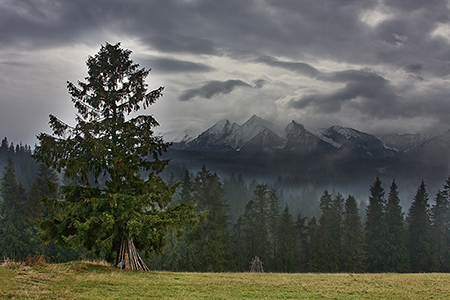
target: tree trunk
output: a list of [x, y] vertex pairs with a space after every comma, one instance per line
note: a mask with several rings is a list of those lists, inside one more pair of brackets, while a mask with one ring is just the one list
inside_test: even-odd
[[149, 269], [143, 261], [139, 255], [136, 249], [132, 240], [128, 240], [124, 239], [121, 244], [118, 261], [117, 267], [121, 269], [130, 270], [142, 270], [149, 271]]

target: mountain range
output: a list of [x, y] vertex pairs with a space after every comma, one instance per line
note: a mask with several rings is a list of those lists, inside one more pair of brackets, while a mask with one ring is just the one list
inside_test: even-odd
[[406, 134], [374, 135], [356, 130], [335, 125], [324, 129], [307, 130], [302, 124], [292, 121], [283, 129], [272, 123], [254, 115], [241, 126], [226, 119], [220, 121], [194, 138], [186, 133], [179, 136], [174, 142], [173, 148], [178, 150], [203, 153], [208, 152], [235, 152], [258, 153], [283, 153], [312, 154], [323, 153], [338, 154], [344, 157], [375, 159], [402, 159], [432, 162], [449, 162], [450, 144], [450, 131], [443, 134], [430, 135]]

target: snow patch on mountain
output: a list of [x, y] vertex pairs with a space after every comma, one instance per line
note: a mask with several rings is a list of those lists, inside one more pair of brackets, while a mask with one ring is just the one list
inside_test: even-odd
[[[266, 142], [268, 134], [271, 132], [280, 137], [283, 137], [284, 135], [283, 131], [276, 125], [257, 116], [253, 115], [250, 119], [241, 126], [230, 136], [229, 140], [232, 146], [238, 151], [243, 147], [249, 142], [257, 136], [261, 134], [266, 136]], [[261, 141], [264, 142], [264, 140]]]
[[361, 133], [359, 131], [349, 128], [345, 128], [341, 126], [335, 125], [334, 127], [333, 125], [330, 129], [338, 133], [346, 138], [346, 139], [359, 138], [361, 137]]
[[195, 139], [196, 135], [194, 131], [190, 129], [187, 129], [181, 132], [179, 131], [174, 131], [163, 133], [157, 133], [158, 136], [162, 136], [164, 137], [164, 141], [169, 142], [178, 143], [182, 142], [186, 143], [191, 141]]
[[393, 149], [400, 152], [406, 153], [417, 147], [422, 144], [430, 140], [433, 137], [429, 135], [413, 134], [381, 134], [375, 136], [380, 139], [383, 143], [386, 148]]
[[[172, 133], [164, 136], [165, 140], [174, 142], [174, 149], [202, 152], [226, 152], [233, 151], [256, 152], [270, 152], [279, 151], [301, 153], [314, 153], [318, 152], [335, 153], [355, 157], [379, 159], [396, 157], [397, 154], [407, 152], [412, 155], [416, 153], [430, 156], [443, 153], [450, 148], [450, 133], [429, 137], [418, 135], [385, 135], [377, 136], [359, 131], [355, 129], [335, 125], [325, 129], [306, 129], [302, 124], [292, 121], [284, 129], [258, 116], [254, 115], [241, 126], [226, 119], [221, 120], [199, 135], [194, 138], [190, 131], [185, 131], [176, 135]], [[441, 149], [438, 154], [435, 149]]]
[[314, 135], [315, 135], [321, 139], [322, 140], [330, 144], [336, 148], [339, 149], [342, 145], [339, 143], [338, 143], [332, 139], [327, 136], [327, 129], [313, 129], [312, 131]]

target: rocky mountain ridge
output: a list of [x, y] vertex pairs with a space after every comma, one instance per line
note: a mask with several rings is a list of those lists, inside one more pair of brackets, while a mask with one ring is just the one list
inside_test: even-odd
[[380, 177], [387, 182], [395, 178], [399, 184], [411, 185], [413, 190], [419, 181], [424, 180], [435, 188], [448, 177], [450, 162], [450, 132], [428, 136], [420, 135], [374, 135], [351, 128], [346, 128], [338, 125], [322, 129], [310, 129], [295, 121], [291, 121], [286, 127], [280, 128], [274, 124], [257, 116], [253, 116], [241, 126], [226, 119], [222, 120], [195, 137], [188, 134], [180, 134], [166, 155], [173, 163], [181, 165], [190, 170], [197, 170], [204, 165], [221, 175], [240, 174], [250, 180], [256, 179], [265, 182], [272, 182], [281, 178], [294, 186], [301, 186], [307, 184], [329, 188], [338, 186], [347, 188], [357, 195], [358, 188], [369, 186], [375, 177]]
[[396, 134], [374, 135], [354, 129], [336, 125], [328, 128], [312, 130], [295, 121], [291, 121], [284, 129], [258, 116], [254, 115], [242, 125], [232, 123], [227, 119], [223, 119], [196, 137], [191, 136], [187, 133], [179, 134], [177, 139], [171, 139], [174, 143], [173, 149], [200, 153], [211, 152], [282, 153], [310, 154], [315, 153], [334, 153], [349, 157], [353, 157], [373, 159], [393, 159], [398, 158], [437, 163], [441, 162], [450, 163], [450, 129], [447, 133], [431, 135], [411, 134]]

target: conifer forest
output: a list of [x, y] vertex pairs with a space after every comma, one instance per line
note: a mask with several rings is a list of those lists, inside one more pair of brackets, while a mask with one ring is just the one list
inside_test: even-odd
[[[259, 183], [255, 180], [249, 181], [238, 175], [221, 178], [204, 166], [197, 172], [191, 172], [178, 165], [169, 165], [162, 175], [169, 186], [177, 186], [173, 198], [174, 205], [184, 203], [193, 205], [197, 214], [201, 216], [196, 224], [188, 224], [183, 228], [170, 230], [162, 241], [163, 245], [159, 251], [142, 253], [148, 267], [157, 270], [214, 272], [230, 271], [249, 272], [256, 257], [260, 261], [265, 272], [450, 272], [450, 179], [442, 183], [442, 188], [434, 195], [428, 195], [426, 182], [420, 182], [408, 208], [402, 207], [397, 182], [381, 182], [379, 178], [374, 178], [372, 186], [367, 187], [368, 199], [357, 199], [351, 195], [344, 195], [337, 191], [323, 191], [305, 190], [295, 198], [275, 183]], [[49, 215], [42, 202], [43, 197], [55, 197], [60, 191], [59, 187], [67, 178], [33, 159], [33, 151], [29, 145], [15, 145], [4, 138], [0, 148], [0, 165], [2, 169], [0, 213], [0, 258], [5, 259], [24, 260], [27, 256], [42, 255], [50, 262], [63, 262], [83, 258], [101, 258], [99, 254], [80, 246], [62, 247], [54, 241], [43, 242], [40, 224]]]

